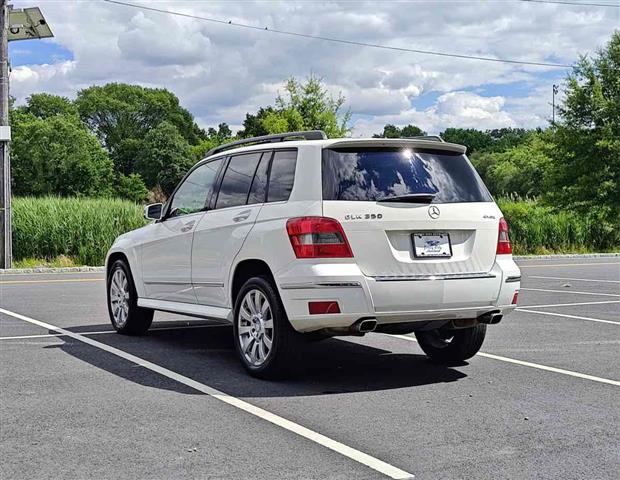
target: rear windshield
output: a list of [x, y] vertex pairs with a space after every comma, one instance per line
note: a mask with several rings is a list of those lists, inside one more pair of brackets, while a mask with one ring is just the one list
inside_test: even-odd
[[346, 149], [324, 149], [322, 164], [323, 200], [364, 201], [374, 201], [402, 195], [425, 193], [435, 194], [433, 203], [481, 202], [491, 202], [492, 198], [479, 176], [465, 155], [460, 153], [435, 150], [413, 150], [405, 148], [348, 148]]

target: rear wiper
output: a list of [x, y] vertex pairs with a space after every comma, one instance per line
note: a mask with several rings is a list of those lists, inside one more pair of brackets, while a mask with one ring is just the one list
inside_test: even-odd
[[378, 202], [395, 202], [418, 203], [430, 203], [436, 197], [436, 193], [411, 193], [413, 194], [408, 194], [383, 198], [376, 201]]

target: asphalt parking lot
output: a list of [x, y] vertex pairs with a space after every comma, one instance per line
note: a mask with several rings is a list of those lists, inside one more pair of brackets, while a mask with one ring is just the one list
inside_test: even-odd
[[144, 337], [127, 337], [113, 333], [107, 317], [103, 273], [5, 275], [0, 278], [0, 479], [68, 478], [121, 479], [129, 478], [350, 479], [414, 478], [421, 479], [576, 478], [617, 479], [619, 470], [620, 356], [620, 258], [610, 258], [566, 258], [520, 261], [523, 277], [518, 310], [488, 330], [483, 352], [461, 366], [449, 368], [431, 364], [411, 337], [372, 334], [362, 338], [339, 338], [313, 344], [296, 378], [277, 382], [258, 381], [246, 375], [234, 354], [230, 325], [158, 313], [151, 331]]

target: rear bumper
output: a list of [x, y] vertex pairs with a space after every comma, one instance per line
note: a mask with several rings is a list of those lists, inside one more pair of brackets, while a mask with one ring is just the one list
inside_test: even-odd
[[[339, 328], [348, 327], [361, 318], [376, 318], [378, 324], [390, 324], [408, 322], [419, 322], [423, 324], [429, 321], [476, 318], [491, 311], [499, 311], [505, 315], [517, 306], [511, 304], [514, 294], [520, 289], [520, 271], [510, 255], [498, 256], [491, 271], [468, 276], [458, 275], [429, 277], [387, 278], [376, 278], [364, 276], [355, 263], [306, 263], [302, 261], [293, 262], [289, 267], [276, 273], [276, 282], [289, 319], [294, 328], [302, 333], [328, 328]], [[309, 315], [308, 303], [312, 301], [338, 301], [341, 314]]]

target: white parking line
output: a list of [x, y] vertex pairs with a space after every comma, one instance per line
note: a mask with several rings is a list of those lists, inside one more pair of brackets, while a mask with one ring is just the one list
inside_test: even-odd
[[[219, 327], [227, 326], [230, 324], [224, 323], [220, 324], [200, 325], [193, 325], [165, 327], [152, 328], [148, 331], [182, 330], [200, 328]], [[16, 336], [0, 336], [0, 340], [32, 339], [51, 337], [62, 337], [67, 335], [61, 333], [59, 334], [40, 334]], [[90, 335], [107, 334], [116, 333], [116, 330], [107, 330], [103, 331], [77, 332], [83, 335]]]
[[594, 305], [607, 304], [611, 304], [620, 303], [620, 300], [601, 301], [587, 302], [583, 302], [575, 303], [577, 302], [569, 303], [550, 304], [532, 305], [523, 305], [523, 307], [519, 307], [516, 309], [523, 308], [539, 308], [556, 307], [573, 306]]
[[519, 264], [519, 268], [547, 268], [562, 267], [585, 266], [593, 266], [604, 265], [602, 266], [611, 265], [616, 265], [620, 266], [620, 262], [594, 262], [590, 263], [579, 263], [557, 264], [550, 263], [546, 264], [529, 264], [531, 265], [523, 264]]
[[348, 458], [366, 466], [392, 479], [410, 479], [414, 477], [412, 474], [330, 438], [256, 406], [165, 368], [124, 351], [97, 341], [86, 336], [7, 310], [0, 308], [0, 312], [44, 328], [57, 331], [72, 338], [122, 358], [187, 386], [280, 427], [336, 452]]
[[592, 318], [591, 317], [577, 316], [573, 315], [556, 313], [552, 312], [539, 311], [522, 308], [516, 309], [523, 312], [544, 315], [561, 317], [575, 319], [591, 321], [595, 322], [611, 324], [620, 325], [620, 322], [608, 320]]
[[[534, 363], [510, 358], [492, 354], [482, 352], [478, 352], [476, 355], [518, 365], [525, 366], [537, 369], [589, 380], [616, 386], [620, 386], [620, 381], [613, 380], [581, 373], [549, 366]], [[409, 341], [416, 342], [415, 338], [404, 335], [387, 335], [389, 336], [403, 339]]]
[[73, 278], [69, 279], [52, 279], [30, 280], [4, 280], [0, 281], [0, 285], [11, 285], [34, 284], [57, 283], [65, 283], [88, 282], [102, 282], [106, 279], [98, 278]]
[[583, 282], [608, 283], [620, 283], [620, 281], [616, 280], [608, 280], [586, 279], [581, 278], [563, 277], [541, 276], [530, 275], [526, 278], [550, 279], [559, 280], [582, 281]]
[[548, 292], [555, 293], [576, 294], [581, 295], [606, 296], [611, 297], [620, 297], [620, 294], [599, 293], [597, 292], [585, 292], [569, 290], [561, 290], [547, 289], [531, 288], [527, 288], [521, 287], [521, 290], [534, 291]]

